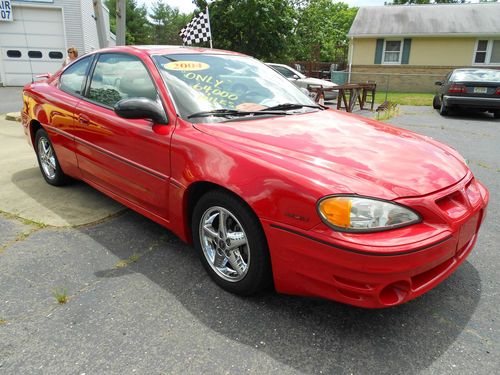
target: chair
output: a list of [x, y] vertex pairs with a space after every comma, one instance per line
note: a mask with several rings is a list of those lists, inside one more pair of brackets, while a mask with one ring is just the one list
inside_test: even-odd
[[364, 84], [362, 84], [363, 90], [362, 97], [362, 101], [363, 105], [368, 99], [370, 100], [371, 110], [373, 110], [374, 106], [375, 97], [376, 89], [376, 81], [369, 80]]

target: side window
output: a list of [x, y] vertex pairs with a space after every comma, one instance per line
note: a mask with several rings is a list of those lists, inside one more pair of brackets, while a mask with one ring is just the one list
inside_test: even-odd
[[61, 52], [57, 51], [50, 51], [49, 54], [49, 58], [52, 59], [63, 59], [63, 54]]
[[8, 50], [7, 52], [7, 56], [11, 58], [20, 58], [22, 56], [21, 51], [17, 50]]
[[277, 71], [287, 78], [292, 78], [294, 75], [294, 73], [290, 70], [286, 68], [279, 66], [273, 66]]
[[485, 63], [486, 61], [488, 45], [489, 40], [478, 40], [477, 42], [475, 56], [474, 63]]
[[100, 104], [111, 107], [122, 99], [129, 98], [144, 97], [153, 100], [157, 100], [157, 92], [154, 84], [146, 68], [143, 64], [140, 59], [134, 56], [122, 54], [104, 54], [99, 57], [92, 76], [88, 98]]
[[42, 58], [42, 52], [40, 51], [28, 51], [28, 57], [31, 58]]
[[401, 63], [401, 59], [402, 43], [400, 40], [386, 40], [385, 42], [383, 58], [383, 62], [386, 63], [393, 64], [397, 64]]
[[60, 83], [60, 89], [69, 93], [74, 94], [81, 95], [83, 86], [88, 69], [93, 57], [94, 56], [89, 56], [77, 62], [69, 67], [62, 73], [59, 81]]

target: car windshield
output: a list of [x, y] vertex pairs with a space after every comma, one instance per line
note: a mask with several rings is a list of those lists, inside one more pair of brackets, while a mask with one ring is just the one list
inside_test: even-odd
[[317, 104], [282, 76], [256, 59], [244, 56], [209, 54], [171, 54], [167, 55], [152, 56], [175, 103], [181, 117], [193, 121], [202, 121], [206, 122], [223, 121], [234, 116], [253, 118], [262, 118], [254, 114], [265, 115], [281, 115], [295, 112], [314, 111], [318, 109]]
[[454, 72], [450, 80], [455, 82], [460, 81], [468, 81], [489, 82], [500, 82], [500, 71], [490, 70], [459, 70]]

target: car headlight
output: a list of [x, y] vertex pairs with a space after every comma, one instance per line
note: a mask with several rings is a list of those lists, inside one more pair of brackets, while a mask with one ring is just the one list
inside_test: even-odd
[[318, 212], [324, 223], [336, 230], [348, 232], [370, 232], [387, 230], [405, 226], [417, 223], [421, 221], [421, 217], [414, 211], [401, 205], [390, 202], [372, 198], [344, 195], [323, 197], [319, 202], [317, 206]]

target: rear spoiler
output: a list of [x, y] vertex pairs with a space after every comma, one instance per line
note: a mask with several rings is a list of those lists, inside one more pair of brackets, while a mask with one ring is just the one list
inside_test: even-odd
[[45, 73], [43, 74], [37, 75], [36, 74], [35, 79], [48, 79], [52, 77], [52, 74], [50, 73]]

